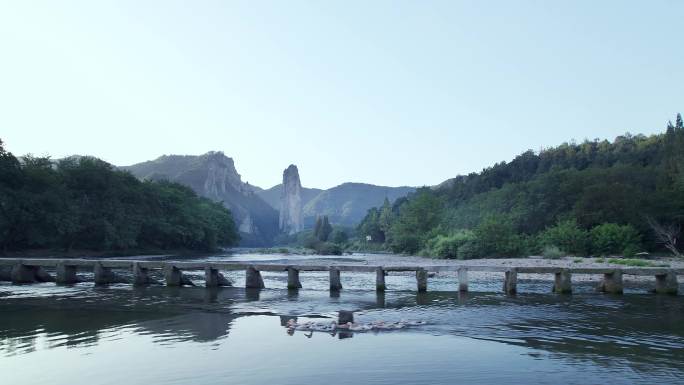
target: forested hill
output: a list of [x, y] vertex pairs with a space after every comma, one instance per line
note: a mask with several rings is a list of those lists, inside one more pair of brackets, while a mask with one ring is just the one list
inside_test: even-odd
[[92, 157], [74, 157], [55, 162], [47, 158], [25, 157], [18, 159], [4, 149], [0, 140], [0, 252], [33, 249], [68, 251], [74, 249], [110, 252], [173, 250], [184, 249], [210, 251], [220, 246], [229, 246], [237, 243], [238, 235], [231, 213], [220, 204], [198, 196], [188, 187], [169, 182], [140, 181], [128, 172], [118, 171], [107, 163]]
[[468, 258], [488, 256], [512, 256], [541, 253], [586, 255], [591, 254], [632, 254], [644, 251], [673, 251], [682, 245], [677, 243], [684, 220], [684, 126], [681, 115], [677, 115], [675, 124], [669, 123], [664, 134], [648, 136], [627, 134], [616, 138], [613, 142], [597, 140], [565, 144], [538, 152], [526, 151], [509, 162], [499, 163], [480, 172], [458, 177], [433, 189], [421, 189], [407, 198], [398, 200], [394, 205], [371, 209], [359, 227], [360, 232], [398, 252], [417, 253], [450, 258]]
[[[348, 226], [356, 226], [363, 218], [369, 208], [381, 204], [387, 197], [391, 202], [416, 190], [414, 187], [394, 187], [380, 186], [362, 183], [345, 183], [325, 190], [302, 187], [302, 200], [304, 223], [306, 228], [313, 228], [317, 217], [328, 216], [331, 222], [337, 225]], [[274, 208], [279, 209], [282, 187], [282, 183], [269, 189], [263, 190], [259, 189], [256, 193]]]
[[253, 187], [247, 183], [243, 182], [235, 167], [233, 159], [220, 152], [212, 152], [198, 156], [184, 155], [172, 155], [162, 156], [154, 160], [119, 168], [130, 172], [142, 180], [169, 180], [189, 187], [199, 195], [215, 202], [220, 202], [230, 210], [241, 234], [241, 246], [262, 246], [271, 244], [273, 239], [278, 233], [278, 212], [256, 194]]

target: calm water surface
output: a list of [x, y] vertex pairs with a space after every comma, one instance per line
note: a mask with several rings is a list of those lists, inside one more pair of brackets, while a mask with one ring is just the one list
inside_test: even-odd
[[[573, 296], [550, 295], [548, 281], [522, 280], [518, 286], [522, 293], [512, 297], [498, 293], [500, 282], [487, 280], [471, 282], [471, 294], [454, 293], [453, 277], [441, 276], [430, 279], [430, 293], [419, 294], [414, 291], [415, 281], [410, 274], [387, 277], [390, 290], [381, 296], [368, 289], [374, 287], [373, 274], [343, 274], [344, 290], [337, 296], [327, 292], [327, 274], [301, 273], [304, 290], [285, 291], [285, 274], [263, 274], [268, 289], [256, 291], [236, 287], [210, 290], [201, 287], [176, 289], [157, 286], [135, 289], [125, 284], [96, 289], [90, 282], [67, 287], [44, 284], [18, 286], [0, 282], [0, 384], [298, 384], [446, 384], [461, 383], [538, 384], [559, 383], [582, 384], [684, 384], [684, 298], [645, 294], [647, 288], [632, 284], [629, 295], [613, 296], [592, 293], [592, 283], [580, 284]], [[288, 320], [335, 320], [339, 310], [356, 310], [357, 322], [423, 320], [429, 324], [407, 330], [346, 334], [296, 332], [290, 336], [282, 325]], [[229, 275], [238, 285], [245, 280], [239, 272]]]

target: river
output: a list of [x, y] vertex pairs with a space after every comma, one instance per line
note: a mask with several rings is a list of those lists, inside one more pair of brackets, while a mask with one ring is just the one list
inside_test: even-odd
[[[500, 294], [501, 282], [488, 279], [470, 281], [470, 293], [457, 293], [451, 276], [431, 277], [428, 293], [416, 293], [414, 276], [402, 273], [388, 277], [388, 292], [374, 292], [374, 274], [344, 274], [343, 289], [339, 294], [329, 293], [326, 273], [301, 273], [302, 290], [286, 291], [286, 274], [264, 273], [267, 290], [247, 290], [239, 286], [245, 281], [240, 271], [226, 275], [235, 281], [236, 287], [210, 290], [202, 287], [167, 288], [161, 285], [135, 289], [126, 283], [96, 288], [91, 282], [62, 287], [51, 283], [24, 285], [0, 284], [0, 376], [2, 384], [321, 384], [551, 384], [684, 384], [684, 302], [681, 296], [661, 296], [647, 293], [647, 289], [635, 283], [621, 296], [594, 293], [592, 282], [579, 282], [573, 295], [552, 295], [549, 280], [519, 278], [517, 296]], [[355, 322], [423, 321], [427, 324], [391, 331], [345, 332], [322, 332], [290, 331], [284, 326], [288, 320], [328, 322], [336, 319], [339, 310], [355, 310]], [[275, 258], [305, 260], [307, 256], [265, 256], [241, 254], [203, 258], [213, 260], [271, 260]], [[192, 277], [201, 283], [200, 273]]]

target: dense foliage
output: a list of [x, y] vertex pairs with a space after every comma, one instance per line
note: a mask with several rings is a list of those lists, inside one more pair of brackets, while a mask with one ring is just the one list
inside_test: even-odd
[[230, 209], [235, 222], [243, 225], [245, 231], [240, 232], [240, 246], [262, 246], [269, 245], [279, 232], [278, 211], [258, 197], [254, 191], [255, 187], [241, 181], [240, 176], [237, 172], [233, 160], [221, 152], [211, 151], [199, 156], [187, 155], [164, 155], [157, 159], [119, 168], [130, 172], [139, 179], [148, 180], [167, 180], [189, 187], [200, 195], [217, 202], [222, 202], [224, 206]]
[[314, 228], [313, 235], [318, 241], [322, 242], [326, 242], [329, 238], [332, 232], [333, 232], [333, 228], [330, 223], [328, 216], [319, 217], [318, 216], [316, 220]]
[[76, 249], [106, 251], [179, 249], [212, 250], [220, 246], [234, 245], [238, 240], [238, 235], [230, 212], [221, 205], [199, 197], [189, 188], [170, 182], [141, 182], [129, 173], [115, 170], [107, 163], [92, 157], [70, 158], [56, 163], [47, 158], [27, 157], [18, 159], [4, 149], [0, 140], [0, 250], [51, 249], [71, 250]]
[[346, 228], [342, 226], [332, 226], [329, 219], [326, 215], [317, 217], [313, 229], [305, 230], [295, 234], [282, 234], [275, 239], [276, 244], [281, 246], [300, 247], [312, 250], [316, 253], [322, 255], [341, 255], [343, 251], [349, 247], [350, 233], [353, 233], [353, 229]]
[[501, 257], [540, 254], [545, 250], [559, 249], [563, 254], [586, 255], [633, 254], [643, 251], [681, 250], [681, 230], [684, 223], [684, 124], [679, 113], [675, 124], [669, 123], [664, 134], [648, 136], [627, 134], [616, 138], [613, 142], [596, 140], [565, 144], [536, 153], [528, 150], [509, 162], [502, 162], [480, 172], [458, 177], [436, 188], [422, 188], [407, 198], [369, 210], [358, 230], [362, 237], [370, 236], [372, 243], [384, 245], [395, 252], [418, 253], [445, 258]]

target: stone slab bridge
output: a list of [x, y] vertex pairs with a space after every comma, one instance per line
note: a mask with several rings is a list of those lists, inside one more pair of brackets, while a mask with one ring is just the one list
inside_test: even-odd
[[[445, 266], [405, 266], [333, 265], [252, 264], [236, 262], [199, 262], [145, 261], [102, 259], [32, 259], [0, 258], [0, 280], [10, 281], [16, 284], [23, 284], [39, 282], [55, 282], [59, 284], [72, 284], [85, 281], [76, 272], [81, 271], [92, 271], [94, 283], [98, 285], [117, 283], [131, 283], [136, 286], [141, 286], [158, 283], [150, 277], [151, 270], [162, 270], [166, 286], [184, 286], [193, 284], [182, 271], [205, 271], [205, 287], [232, 286], [231, 282], [222, 275], [221, 271], [244, 270], [246, 275], [245, 287], [258, 289], [265, 288], [260, 271], [287, 273], [287, 289], [298, 289], [302, 287], [299, 275], [300, 271], [311, 272], [329, 272], [330, 291], [342, 290], [341, 272], [376, 273], [376, 291], [386, 291], [385, 277], [391, 272], [415, 272], [418, 292], [427, 291], [428, 278], [432, 273], [447, 272], [457, 272], [459, 291], [468, 291], [468, 272], [503, 272], [503, 291], [508, 294], [516, 294], [518, 274], [551, 274], [555, 277], [552, 292], [563, 294], [572, 293], [572, 274], [602, 275], [602, 280], [598, 290], [606, 293], [621, 294], [623, 290], [623, 275], [655, 277], [655, 293], [676, 295], [678, 291], [677, 275], [684, 275], [684, 269], [654, 268], [588, 268], [479, 266], [475, 265]], [[132, 274], [132, 281], [118, 275], [117, 270], [129, 270]], [[45, 269], [54, 269], [54, 276]]]

